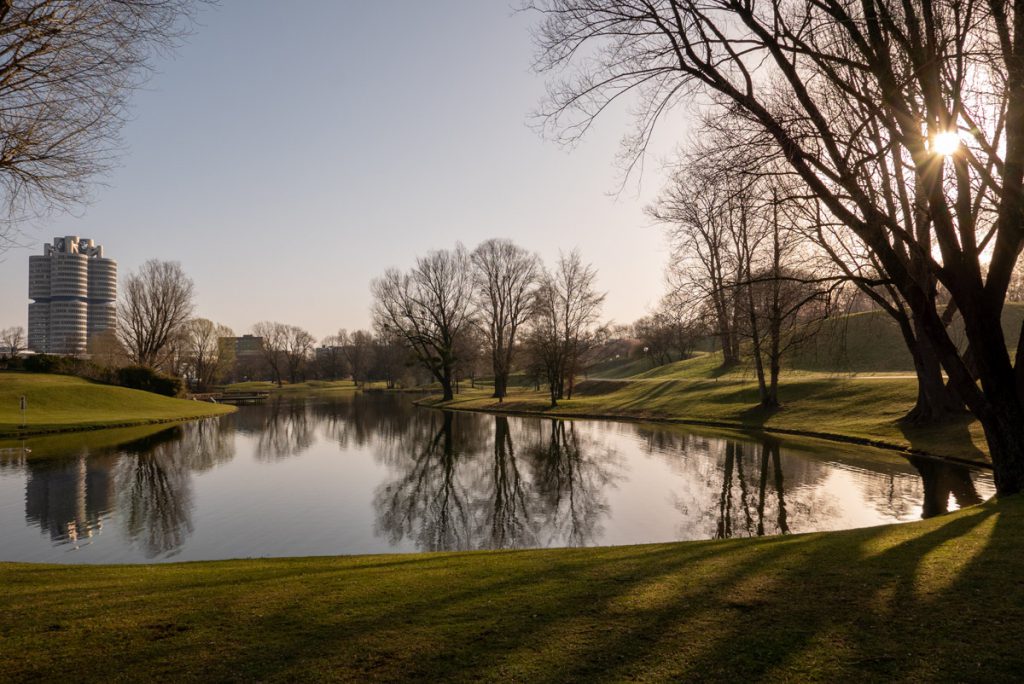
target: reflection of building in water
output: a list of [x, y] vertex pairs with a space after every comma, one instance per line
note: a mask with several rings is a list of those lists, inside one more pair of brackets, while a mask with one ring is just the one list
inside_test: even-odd
[[117, 458], [90, 458], [84, 453], [71, 460], [57, 463], [32, 464], [28, 461], [29, 471], [26, 487], [26, 520], [49, 534], [52, 540], [77, 544], [84, 542], [102, 530], [103, 520], [114, 507], [115, 493], [113, 470]]

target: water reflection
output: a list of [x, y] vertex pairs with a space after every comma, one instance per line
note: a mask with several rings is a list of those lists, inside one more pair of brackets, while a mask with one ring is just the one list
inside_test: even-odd
[[37, 526], [55, 542], [67, 542], [76, 547], [89, 543], [93, 536], [102, 532], [104, 516], [113, 508], [116, 491], [113, 474], [116, 458], [102, 457], [90, 459], [87, 452], [81, 452], [60, 467], [31, 466], [25, 485], [25, 519], [28, 524]]
[[[19, 446], [0, 448], [0, 511], [10, 510], [17, 491], [24, 492], [24, 523], [9, 514], [0, 515], [0, 559], [116, 561], [407, 550], [459, 550], [573, 546], [783, 534], [927, 517], [978, 502], [992, 492], [991, 477], [968, 467], [917, 457], [907, 460], [869, 450], [826, 449], [816, 454], [771, 437], [747, 439], [645, 425], [446, 413], [417, 408], [401, 396], [364, 395], [275, 400], [225, 417], [164, 429], [146, 428], [141, 435], [117, 441], [100, 433], [37, 441], [30, 456]], [[79, 550], [73, 557], [48, 555], [47, 549]], [[43, 533], [27, 539], [18, 530], [33, 529]]]
[[230, 423], [218, 420], [208, 420], [164, 429], [113, 447], [83, 447], [63, 458], [48, 457], [37, 459], [22, 456], [19, 460], [26, 473], [25, 496], [25, 521], [45, 532], [54, 543], [80, 549], [103, 531], [104, 521], [116, 513], [121, 522], [121, 529], [127, 545], [140, 547], [146, 558], [171, 557], [185, 542], [193, 529], [192, 510], [191, 473], [205, 471], [234, 457], [234, 443]]
[[126, 445], [116, 467], [116, 478], [118, 493], [118, 510], [122, 523], [122, 529], [129, 543], [140, 546], [147, 558], [174, 554], [184, 543], [193, 530], [192, 517], [192, 486], [190, 470], [192, 452], [185, 448], [178, 448], [184, 429], [178, 428], [167, 432]]
[[970, 469], [963, 465], [944, 463], [931, 459], [913, 456], [909, 459], [921, 476], [924, 492], [922, 517], [926, 518], [948, 512], [951, 496], [959, 507], [981, 503], [982, 499], [972, 478]]
[[[508, 418], [434, 412], [420, 414], [424, 419], [410, 421], [408, 432], [381, 455], [397, 475], [379, 487], [374, 501], [378, 528], [394, 546], [406, 538], [415, 540], [417, 548], [425, 550], [457, 550], [536, 547], [540, 546], [581, 546], [594, 543], [602, 518], [609, 514], [605, 488], [615, 485], [616, 454], [594, 444], [586, 445], [572, 422], [557, 420], [531, 422], [530, 428], [514, 433]], [[516, 442], [524, 443], [522, 462], [517, 456]]]

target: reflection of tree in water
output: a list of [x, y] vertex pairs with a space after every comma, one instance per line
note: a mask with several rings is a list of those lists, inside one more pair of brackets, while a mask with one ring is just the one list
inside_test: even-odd
[[337, 442], [340, 448], [361, 447], [376, 441], [389, 444], [399, 441], [408, 428], [409, 423], [418, 411], [411, 401], [401, 396], [373, 392], [319, 399], [311, 404], [311, 411], [323, 428], [327, 438]]
[[300, 454], [311, 446], [315, 439], [314, 421], [310, 417], [305, 401], [284, 399], [278, 397], [264, 404], [261, 411], [251, 412], [248, 418], [251, 425], [254, 415], [262, 419], [255, 448], [256, 459], [267, 461], [286, 458]]
[[233, 414], [227, 416], [191, 422], [182, 426], [178, 447], [182, 453], [190, 470], [196, 472], [204, 472], [220, 464], [231, 460], [235, 457], [234, 427], [232, 422]]
[[924, 490], [922, 518], [927, 518], [948, 512], [949, 508], [949, 497], [953, 497], [959, 507], [977, 504], [982, 501], [971, 475], [970, 469], [960, 464], [948, 463], [926, 457], [912, 456], [908, 459], [921, 475]]
[[229, 417], [193, 422], [119, 446], [121, 454], [115, 469], [119, 513], [125, 534], [132, 543], [140, 545], [148, 558], [175, 552], [182, 546], [193, 530], [191, 517], [192, 505], [191, 472], [203, 472], [234, 457], [233, 425]]
[[409, 537], [423, 550], [452, 550], [486, 548], [519, 548], [550, 544], [586, 544], [599, 532], [598, 520], [609, 511], [600, 494], [612, 479], [606, 462], [585, 456], [581, 438], [571, 424], [553, 420], [550, 432], [538, 431], [521, 456], [529, 466], [530, 478], [525, 475], [515, 444], [517, 438], [507, 417], [487, 417], [469, 414], [432, 413], [417, 411], [403, 435], [379, 456], [400, 473], [396, 479], [378, 488], [375, 501], [379, 531], [386, 534], [393, 545]]
[[916, 501], [920, 500], [922, 491], [921, 480], [908, 474], [897, 472], [891, 472], [886, 475], [874, 478], [868, 492], [871, 501], [877, 510], [883, 514], [899, 520], [905, 520], [911, 515]]
[[518, 548], [537, 546], [536, 530], [531, 521], [531, 504], [524, 479], [517, 460], [508, 418], [504, 416], [494, 416], [493, 460], [489, 481], [489, 492], [485, 491], [479, 501], [484, 504], [483, 527], [477, 537], [486, 540], [485, 547], [495, 549]]
[[[453, 430], [453, 415], [450, 411], [430, 415], [428, 430], [434, 434], [419, 442], [419, 448], [405, 453], [407, 460], [403, 474], [396, 480], [379, 488], [375, 497], [375, 507], [378, 513], [378, 528], [387, 534], [391, 543], [396, 545], [404, 537], [415, 538], [418, 547], [424, 550], [462, 550], [471, 548], [468, 498], [469, 494], [464, 484], [459, 482], [456, 472], [456, 461], [458, 457]], [[421, 436], [428, 425], [423, 421], [415, 421], [409, 426]]]
[[546, 440], [541, 429], [539, 441], [527, 449], [526, 456], [531, 465], [533, 485], [537, 493], [539, 513], [542, 518], [541, 526], [549, 539], [568, 546], [582, 546], [591, 543], [601, 532], [601, 519], [608, 515], [610, 509], [603, 493], [617, 478], [613, 470], [612, 454], [606, 450], [598, 453], [596, 449], [586, 450], [578, 428], [573, 421], [551, 420]]
[[151, 558], [178, 550], [193, 530], [191, 518], [192, 494], [188, 455], [179, 448], [182, 430], [178, 428], [170, 441], [165, 433], [124, 445], [124, 453], [115, 468], [118, 494], [118, 509], [125, 534], [132, 543], [140, 545], [147, 557]]
[[[767, 440], [759, 447], [728, 440], [725, 444], [725, 454], [722, 469], [722, 480], [718, 501], [714, 538], [722, 539], [737, 536], [764, 536], [767, 529], [772, 529], [772, 533], [784, 534], [789, 532], [780, 454], [777, 441]], [[759, 465], [755, 493], [751, 493], [750, 475], [747, 471], [747, 457], [760, 450]], [[773, 507], [775, 511], [773, 528], [766, 528], [766, 511], [770, 512]], [[772, 485], [769, 492], [769, 477]]]
[[777, 533], [786, 534], [789, 530], [784, 492], [784, 479], [781, 461], [780, 445], [776, 440], [766, 439], [761, 446], [761, 457], [757, 512], [757, 536], [763, 536], [765, 532], [764, 520], [767, 486], [769, 478], [769, 468], [771, 471], [774, 490], [777, 497]]

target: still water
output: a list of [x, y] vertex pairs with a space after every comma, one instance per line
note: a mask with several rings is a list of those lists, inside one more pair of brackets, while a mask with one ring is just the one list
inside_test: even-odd
[[774, 438], [605, 421], [567, 421], [446, 412], [416, 408], [407, 397], [367, 393], [273, 400], [265, 405], [241, 407], [237, 414], [168, 428], [152, 427], [46, 437], [0, 448], [0, 560], [107, 563], [308, 555], [625, 544], [841, 529], [917, 519], [981, 501], [995, 491], [989, 473], [926, 459], [909, 460], [876, 450], [803, 442], [795, 447]]

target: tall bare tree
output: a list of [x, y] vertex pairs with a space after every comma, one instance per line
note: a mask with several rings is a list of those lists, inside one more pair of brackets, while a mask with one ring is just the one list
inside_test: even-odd
[[167, 362], [173, 345], [193, 310], [194, 286], [178, 262], [166, 262], [153, 259], [146, 262], [135, 272], [128, 275], [123, 284], [121, 297], [117, 309], [118, 323], [117, 334], [129, 357], [136, 364], [157, 369]]
[[[1013, 360], [1000, 322], [1006, 294], [1024, 239], [1024, 10], [1003, 0], [953, 0], [802, 3], [792, 0], [765, 5], [737, 0], [658, 0], [652, 1], [537, 0], [528, 4], [544, 13], [539, 32], [541, 68], [575, 67], [569, 77], [553, 84], [549, 123], [570, 136], [581, 134], [609, 102], [627, 93], [640, 93], [639, 120], [632, 151], [640, 154], [661, 117], [684, 100], [718, 104], [764, 134], [792, 170], [843, 228], [843, 241], [862, 244], [877, 262], [881, 274], [906, 303], [920, 333], [939, 360], [952, 385], [983, 426], [1000, 495], [1024, 491], [1024, 341]], [[959, 346], [947, 326], [945, 297], [963, 321], [967, 347]]]
[[531, 325], [527, 342], [535, 363], [543, 368], [548, 382], [551, 403], [554, 407], [560, 399], [571, 398], [576, 377], [580, 370], [582, 359], [597, 339], [595, 328], [605, 295], [595, 290], [596, 270], [590, 265], [583, 262], [579, 251], [575, 250], [560, 256], [555, 271], [542, 273], [533, 303]]
[[492, 239], [484, 242], [475, 249], [471, 257], [473, 262], [477, 304], [480, 315], [477, 321], [485, 333], [490, 351], [492, 371], [494, 376], [494, 396], [500, 400], [506, 395], [509, 375], [511, 371], [516, 347], [517, 334], [529, 315], [533, 288], [536, 282], [538, 263], [537, 257], [508, 240]]
[[342, 328], [337, 336], [350, 370], [353, 380], [358, 386], [362, 386], [368, 381], [370, 372], [375, 360], [375, 347], [373, 335], [367, 330], [357, 330], [350, 333]]
[[0, 224], [0, 252], [9, 244], [17, 220], [32, 214], [75, 207], [88, 199], [89, 180], [110, 168], [122, 146], [118, 133], [127, 117], [130, 93], [144, 82], [155, 53], [170, 49], [191, 25], [199, 0], [13, 0], [0, 3], [0, 192], [6, 210]]
[[253, 334], [263, 339], [262, 353], [266, 364], [278, 386], [282, 386], [285, 376], [292, 384], [298, 381], [304, 364], [312, 352], [315, 339], [310, 333], [300, 327], [276, 322], [260, 322], [253, 326]]
[[469, 256], [460, 244], [455, 249], [435, 251], [417, 259], [415, 267], [404, 273], [393, 268], [372, 283], [374, 324], [383, 337], [397, 335], [403, 340], [419, 361], [442, 386], [444, 401], [453, 399], [458, 338], [472, 325], [473, 304], [472, 271]]
[[667, 274], [673, 297], [694, 308], [704, 304], [712, 313], [713, 326], [722, 351], [723, 367], [735, 366], [740, 360], [739, 318], [740, 311], [736, 294], [744, 272], [743, 256], [731, 248], [730, 223], [737, 219], [738, 209], [731, 187], [719, 182], [717, 174], [704, 172], [702, 167], [688, 167], [676, 172], [657, 203], [647, 211], [658, 221], [664, 223], [671, 248], [671, 257]]

